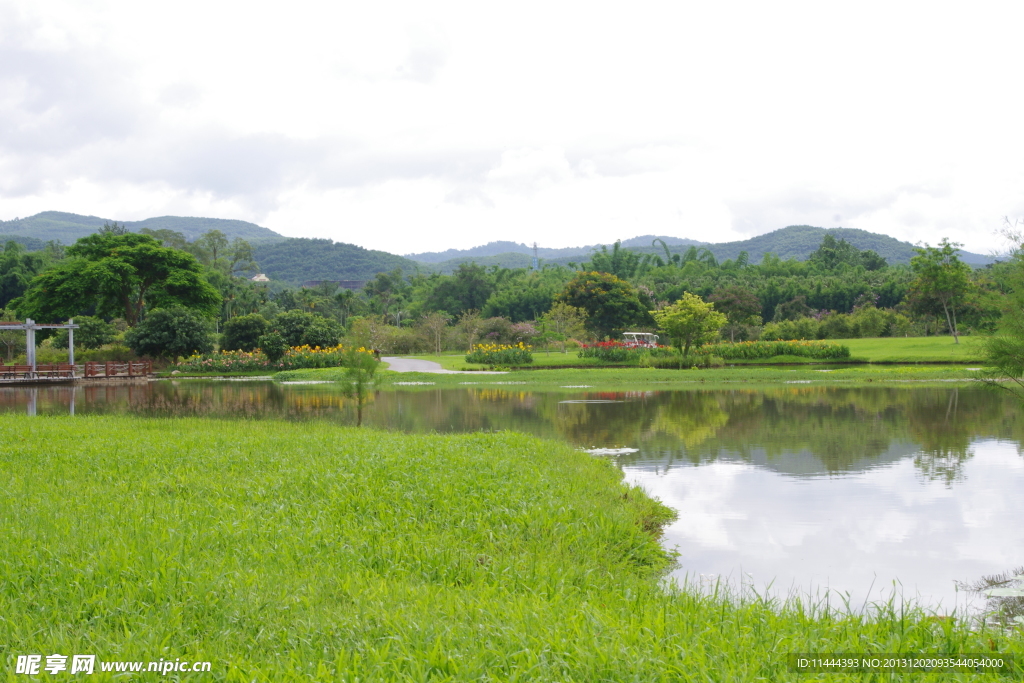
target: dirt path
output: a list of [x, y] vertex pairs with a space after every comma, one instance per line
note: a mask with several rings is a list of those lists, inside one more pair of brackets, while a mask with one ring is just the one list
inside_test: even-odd
[[444, 369], [439, 363], [432, 361], [394, 357], [382, 357], [381, 360], [389, 365], [389, 369], [398, 372], [415, 372], [445, 374], [507, 374], [506, 372], [494, 371], [457, 371]]

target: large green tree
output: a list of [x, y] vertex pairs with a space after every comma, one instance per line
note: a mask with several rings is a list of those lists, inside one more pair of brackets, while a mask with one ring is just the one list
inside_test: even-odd
[[950, 334], [954, 337], [955, 342], [959, 343], [956, 312], [963, 307], [971, 290], [970, 267], [959, 260], [957, 253], [959, 244], [950, 242], [945, 237], [937, 248], [926, 245], [920, 248], [914, 248], [918, 255], [911, 259], [911, 266], [916, 278], [911, 286], [911, 298], [917, 311], [927, 313], [941, 313], [945, 316]]
[[761, 304], [755, 293], [746, 287], [735, 285], [727, 287], [721, 287], [715, 290], [707, 300], [714, 304], [716, 309], [728, 318], [727, 326], [730, 336], [730, 341], [735, 341], [735, 333], [746, 326], [759, 325], [761, 321]]
[[587, 315], [586, 326], [599, 337], [615, 336], [621, 333], [627, 326], [648, 323], [648, 316], [641, 304], [636, 289], [627, 282], [609, 273], [590, 271], [578, 273], [558, 296], [556, 301], [585, 311]]
[[67, 258], [36, 276], [23, 297], [16, 302], [19, 315], [45, 321], [53, 321], [92, 312], [104, 317], [123, 317], [131, 327], [140, 321], [146, 309], [182, 306], [210, 314], [217, 312], [221, 297], [202, 275], [201, 265], [188, 253], [164, 246], [152, 236], [131, 233], [121, 234], [109, 231], [96, 233], [81, 239], [67, 249]]
[[213, 350], [213, 325], [209, 318], [191, 309], [179, 306], [154, 310], [137, 326], [125, 333], [125, 342], [137, 355], [172, 358], [207, 353]]
[[660, 328], [668, 334], [683, 356], [688, 355], [690, 348], [712, 341], [717, 337], [719, 331], [727, 322], [726, 315], [714, 310], [714, 304], [705, 302], [697, 294], [685, 293], [681, 299], [675, 303], [652, 313]]

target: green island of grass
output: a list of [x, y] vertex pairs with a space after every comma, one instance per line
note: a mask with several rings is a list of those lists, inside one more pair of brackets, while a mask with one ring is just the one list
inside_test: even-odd
[[[211, 673], [181, 676], [180, 680], [271, 681], [709, 681], [808, 680], [787, 670], [787, 652], [1021, 652], [1021, 639], [996, 630], [972, 631], [967, 622], [935, 618], [918, 609], [890, 603], [863, 615], [828, 612], [822, 605], [702, 594], [661, 580], [672, 560], [657, 541], [672, 512], [622, 481], [614, 465], [559, 444], [516, 434], [404, 435], [310, 423], [100, 416], [35, 418], [3, 414], [0, 426], [8, 437], [0, 454], [5, 475], [0, 494], [0, 526], [5, 547], [0, 559], [0, 639], [8, 653], [96, 653], [100, 660], [211, 660]], [[914, 681], [1002, 680], [998, 675], [915, 674]], [[828, 680], [865, 680], [853, 674]]]

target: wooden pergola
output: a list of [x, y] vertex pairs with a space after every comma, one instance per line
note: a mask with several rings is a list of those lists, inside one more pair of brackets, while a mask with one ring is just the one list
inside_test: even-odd
[[27, 317], [24, 323], [12, 322], [0, 322], [0, 331], [9, 330], [24, 330], [26, 334], [26, 355], [27, 365], [31, 367], [31, 371], [34, 375], [37, 370], [35, 332], [41, 329], [68, 329], [68, 364], [74, 367], [74, 341], [73, 330], [80, 327], [73, 323], [73, 319], [69, 319], [67, 324], [40, 324]]

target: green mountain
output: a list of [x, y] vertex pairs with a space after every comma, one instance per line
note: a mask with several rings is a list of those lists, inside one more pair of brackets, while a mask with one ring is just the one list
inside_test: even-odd
[[[711, 251], [719, 261], [736, 258], [745, 250], [751, 263], [759, 263], [766, 253], [772, 253], [785, 260], [790, 258], [804, 260], [817, 249], [826, 233], [845, 240], [861, 250], [873, 250], [886, 259], [889, 264], [907, 264], [915, 254], [914, 245], [889, 236], [856, 229], [836, 228], [828, 229], [810, 226], [791, 226], [746, 240], [723, 243], [707, 243], [683, 239], [649, 235], [622, 241], [620, 246], [639, 253], [664, 255], [664, 250], [660, 244], [653, 246], [654, 239], [661, 239], [667, 244], [671, 253], [683, 253], [693, 246], [702, 247]], [[441, 272], [451, 272], [461, 263], [470, 262], [486, 265], [502, 265], [506, 267], [527, 267], [533, 251], [524, 245], [508, 242], [495, 242], [472, 249], [409, 255], [409, 258], [430, 263]], [[580, 263], [588, 260], [591, 253], [600, 249], [601, 245], [574, 248], [538, 250], [542, 261], [564, 265], [571, 262]], [[994, 257], [962, 251], [959, 257], [966, 263], [977, 267], [996, 261]], [[504, 249], [504, 253], [497, 252], [498, 247]]]
[[[791, 258], [803, 260], [816, 250], [827, 233], [838, 239], [844, 239], [860, 250], [872, 250], [886, 259], [889, 264], [909, 263], [911, 258], [916, 255], [913, 244], [885, 235], [857, 229], [837, 228], [827, 229], [809, 226], [789, 226], [748, 240], [706, 245], [719, 261], [736, 258], [741, 251], [747, 251], [751, 263], [760, 262], [764, 254], [770, 252], [785, 260]], [[972, 265], [984, 265], [995, 261], [992, 257], [961, 251], [960, 259]]]
[[365, 249], [355, 245], [335, 242], [327, 239], [292, 238], [279, 241], [257, 245], [255, 249], [255, 256], [261, 271], [273, 279], [295, 284], [310, 280], [369, 280], [378, 273], [390, 271], [399, 268], [409, 274], [423, 269], [422, 265], [403, 257], [385, 252]]
[[[454, 269], [459, 263], [471, 261], [483, 265], [502, 265], [506, 267], [527, 267], [534, 254], [534, 248], [526, 244], [507, 241], [495, 241], [484, 245], [463, 250], [451, 249], [441, 252], [428, 252], [413, 254], [405, 254], [406, 258], [423, 263], [438, 264], [444, 271]], [[586, 259], [592, 251], [599, 249], [601, 245], [588, 245], [590, 246], [563, 248], [549, 248], [539, 247], [536, 251], [538, 258], [547, 260], [563, 259], [580, 261]], [[702, 245], [706, 243], [675, 237], [647, 235], [622, 241], [623, 247], [649, 247], [655, 239], [660, 239], [670, 246]], [[529, 258], [525, 261], [515, 258], [513, 254], [525, 255]], [[497, 260], [487, 261], [490, 256]]]
[[[0, 234], [31, 238], [42, 241], [57, 240], [65, 244], [71, 244], [80, 238], [96, 232], [106, 223], [115, 222], [110, 219], [52, 211], [46, 211], [27, 218], [18, 218], [8, 221], [0, 221]], [[165, 216], [137, 221], [117, 221], [133, 232], [138, 232], [141, 228], [158, 229], [170, 229], [182, 233], [190, 241], [213, 229], [221, 230], [229, 239], [240, 237], [254, 244], [287, 238], [269, 229], [240, 220]]]

